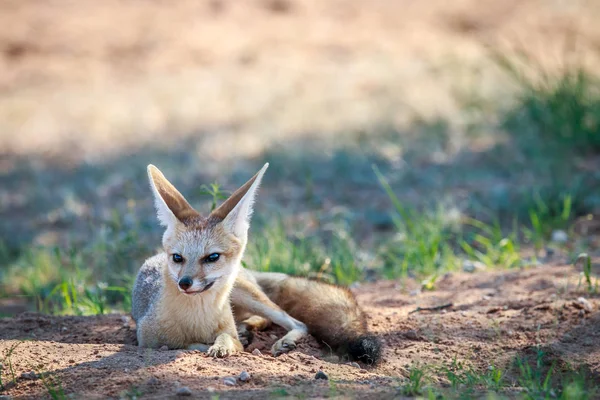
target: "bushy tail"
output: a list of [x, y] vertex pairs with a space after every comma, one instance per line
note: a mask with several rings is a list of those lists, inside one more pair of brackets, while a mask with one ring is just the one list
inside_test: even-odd
[[360, 361], [370, 365], [375, 365], [380, 361], [382, 350], [382, 344], [380, 339], [374, 335], [367, 334], [350, 341], [348, 345], [348, 353], [351, 359], [355, 361]]
[[378, 338], [368, 332], [366, 316], [358, 305], [354, 296], [348, 289], [322, 282], [300, 278], [288, 277], [282, 274], [264, 273], [253, 272], [258, 283], [268, 296], [274, 302], [290, 315], [306, 324], [310, 333], [319, 341], [326, 345], [341, 356], [345, 357], [371, 365], [375, 364], [381, 359], [382, 343]]

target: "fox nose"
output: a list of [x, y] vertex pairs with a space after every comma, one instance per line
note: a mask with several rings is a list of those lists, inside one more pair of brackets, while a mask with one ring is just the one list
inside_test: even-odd
[[181, 278], [178, 283], [180, 288], [183, 290], [187, 290], [189, 288], [193, 285], [193, 281], [189, 276], [185, 276]]

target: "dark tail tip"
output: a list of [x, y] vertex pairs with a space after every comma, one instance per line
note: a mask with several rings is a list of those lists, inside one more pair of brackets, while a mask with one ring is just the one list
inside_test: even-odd
[[382, 344], [380, 339], [374, 335], [364, 335], [350, 341], [348, 348], [348, 353], [353, 360], [363, 362], [369, 365], [374, 365], [378, 363], [381, 357], [382, 349]]

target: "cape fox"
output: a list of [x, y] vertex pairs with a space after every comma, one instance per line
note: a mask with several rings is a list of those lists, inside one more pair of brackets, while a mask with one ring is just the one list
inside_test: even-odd
[[276, 356], [294, 349], [298, 341], [309, 333], [341, 355], [372, 364], [378, 361], [382, 347], [378, 338], [368, 333], [365, 317], [350, 290], [329, 284], [290, 276], [280, 273], [264, 273], [246, 270], [240, 264], [246, 246], [250, 219], [257, 190], [268, 165], [261, 170], [222, 204], [206, 217], [198, 213], [156, 167], [148, 165], [148, 173], [159, 221], [166, 229], [162, 238], [163, 251], [147, 260], [139, 271], [133, 288], [132, 314], [137, 326], [137, 337], [139, 346], [197, 349], [216, 357], [224, 357], [241, 350], [251, 339], [253, 330], [264, 329], [274, 322], [288, 332], [272, 346], [272, 353]]

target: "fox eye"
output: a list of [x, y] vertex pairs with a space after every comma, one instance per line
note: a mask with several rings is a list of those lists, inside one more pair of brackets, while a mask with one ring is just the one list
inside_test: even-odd
[[183, 257], [179, 254], [176, 253], [172, 255], [172, 258], [175, 263], [182, 263], [184, 261]]
[[206, 263], [207, 262], [211, 262], [210, 263], [216, 262], [220, 257], [220, 254], [218, 253], [213, 253], [209, 255], [205, 258]]

